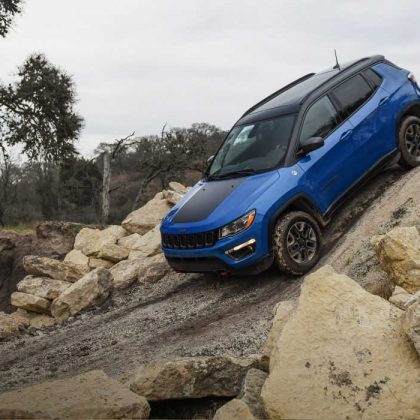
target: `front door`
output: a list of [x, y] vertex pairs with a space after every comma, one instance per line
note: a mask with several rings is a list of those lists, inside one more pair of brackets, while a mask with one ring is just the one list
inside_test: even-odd
[[298, 164], [305, 173], [301, 180], [301, 187], [318, 205], [320, 212], [325, 213], [335, 200], [349, 188], [354, 178], [354, 170], [351, 166], [350, 159], [353, 152], [353, 146], [351, 140], [353, 126], [348, 120], [340, 124], [340, 118], [337, 111], [328, 96], [324, 96], [311, 105], [305, 115], [300, 133], [300, 141], [312, 137], [322, 137], [325, 143], [322, 147], [310, 153], [299, 160]]

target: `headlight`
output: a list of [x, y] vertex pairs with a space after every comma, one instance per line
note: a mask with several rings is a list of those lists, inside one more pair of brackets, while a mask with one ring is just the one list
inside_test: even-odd
[[257, 211], [253, 210], [247, 213], [241, 217], [230, 223], [221, 228], [220, 227], [219, 236], [220, 239], [231, 236], [235, 235], [249, 228], [252, 224], [255, 218], [256, 212]]

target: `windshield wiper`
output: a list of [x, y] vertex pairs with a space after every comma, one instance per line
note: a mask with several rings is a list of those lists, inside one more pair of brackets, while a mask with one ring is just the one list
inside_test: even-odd
[[219, 175], [211, 175], [206, 178], [209, 180], [223, 179], [230, 178], [251, 175], [258, 173], [256, 170], [252, 169], [244, 169], [240, 170], [234, 171]]

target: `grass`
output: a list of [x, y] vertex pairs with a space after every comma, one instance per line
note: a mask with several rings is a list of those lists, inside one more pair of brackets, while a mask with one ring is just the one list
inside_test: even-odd
[[18, 225], [12, 226], [8, 226], [0, 227], [0, 231], [3, 230], [5, 230], [17, 232], [25, 232], [34, 230], [32, 225], [24, 224], [20, 224]]

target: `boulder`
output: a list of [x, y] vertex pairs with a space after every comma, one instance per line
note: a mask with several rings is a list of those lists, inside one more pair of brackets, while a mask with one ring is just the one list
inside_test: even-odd
[[106, 245], [111, 244], [115, 244], [118, 240], [127, 235], [127, 232], [120, 226], [116, 225], [112, 225], [103, 230], [87, 228], [85, 228], [80, 231], [76, 237], [75, 242], [74, 248], [80, 251], [87, 256], [96, 256], [99, 251]]
[[388, 300], [391, 296], [394, 290], [395, 285], [385, 273], [381, 272], [382, 273], [376, 273], [371, 276], [368, 275], [365, 277], [357, 279], [360, 285], [366, 290], [370, 293], [381, 297], [384, 299]]
[[3, 338], [25, 327], [29, 326], [29, 321], [22, 317], [16, 316], [13, 314], [7, 314], [3, 312], [0, 312], [0, 338]]
[[347, 276], [338, 274], [328, 265], [307, 276], [303, 284], [298, 305], [293, 315], [285, 325], [272, 353], [269, 376], [263, 387], [262, 396], [266, 413], [270, 419], [291, 418], [331, 419], [338, 418], [379, 418], [384, 419], [407, 418], [419, 418], [420, 408], [418, 397], [418, 383], [420, 376], [420, 359], [401, 326], [400, 318], [402, 311], [380, 297], [372, 295]]
[[113, 287], [117, 289], [125, 288], [131, 285], [138, 278], [139, 270], [142, 264], [143, 260], [141, 259], [132, 259], [130, 260], [125, 260], [118, 263], [111, 268], [110, 271], [113, 281]]
[[19, 292], [14, 292], [11, 296], [11, 304], [16, 307], [24, 309], [32, 312], [41, 313], [50, 313], [50, 306], [51, 302], [49, 300], [30, 294]]
[[138, 275], [139, 282], [142, 284], [146, 284], [155, 283], [163, 278], [167, 274], [171, 271], [171, 269], [166, 260], [163, 254], [159, 254], [152, 257], [145, 258], [142, 263], [139, 270]]
[[180, 183], [173, 181], [169, 183], [169, 190], [170, 190], [181, 195], [185, 195], [187, 191], [187, 187], [186, 187]]
[[199, 398], [210, 397], [235, 397], [240, 391], [243, 380], [248, 370], [259, 363], [258, 358], [236, 358], [224, 356], [218, 357], [200, 357], [174, 361], [153, 361], [140, 366], [129, 381], [131, 390], [146, 397], [150, 401], [173, 399]]
[[79, 250], [75, 249], [74, 249], [68, 253], [64, 259], [65, 262], [70, 262], [76, 265], [80, 265], [81, 266], [85, 269], [89, 269], [89, 258], [85, 255]]
[[56, 280], [46, 277], [39, 277], [28, 275], [22, 281], [17, 284], [17, 291], [26, 293], [30, 294], [46, 299], [52, 300], [56, 298], [73, 283], [65, 282], [67, 281]]
[[408, 302], [408, 306], [405, 312], [402, 317], [402, 323], [404, 330], [408, 336], [412, 341], [416, 349], [419, 356], [420, 356], [420, 292], [417, 292], [413, 299]]
[[103, 268], [107, 269], [111, 268], [114, 264], [113, 262], [106, 260], [98, 258], [90, 257], [89, 260], [89, 265], [90, 269]]
[[414, 293], [420, 289], [420, 235], [418, 231], [415, 227], [398, 227], [383, 235], [373, 237], [371, 241], [380, 262], [381, 266], [395, 284], [403, 288], [410, 293]]
[[160, 223], [164, 216], [168, 213], [171, 208], [171, 206], [164, 197], [162, 193], [158, 193], [155, 197], [139, 209], [130, 213], [122, 223], [124, 229], [131, 233], [136, 233], [143, 235]]
[[46, 382], [18, 390], [0, 394], [0, 417], [14, 419], [28, 418], [85, 419], [125, 418], [148, 419], [150, 412], [150, 407], [146, 399], [133, 393], [117, 381], [108, 377], [103, 371], [98, 370], [84, 373], [74, 377]]
[[136, 243], [136, 247], [131, 250], [129, 255], [129, 259], [135, 259], [148, 257], [153, 256], [161, 252], [161, 242], [160, 225], [157, 225], [151, 230], [142, 236]]
[[98, 254], [98, 257], [102, 259], [110, 261], [114, 263], [127, 259], [129, 254], [129, 250], [126, 248], [120, 245], [114, 244], [106, 244], [106, 245], [102, 247]]
[[237, 399], [233, 399], [218, 409], [214, 415], [213, 420], [254, 420], [256, 419], [253, 415], [248, 406], [244, 401]]
[[23, 264], [26, 271], [29, 274], [40, 277], [49, 277], [53, 279], [69, 282], [75, 282], [88, 272], [88, 269], [70, 262], [64, 262], [45, 257], [31, 256], [25, 256], [23, 260]]
[[396, 285], [394, 291], [392, 295], [389, 299], [390, 300], [388, 301], [404, 311], [406, 308], [406, 304], [410, 299], [413, 295], [409, 293], [406, 290]]
[[87, 274], [63, 292], [58, 298], [54, 300], [51, 306], [51, 313], [57, 320], [62, 321], [88, 307], [102, 303], [108, 296], [112, 285], [112, 277], [109, 271], [105, 269], [98, 268]]
[[166, 194], [166, 198], [167, 202], [173, 205], [176, 205], [183, 197], [183, 195], [173, 191], [167, 191]]
[[135, 233], [122, 238], [118, 241], [118, 245], [122, 246], [129, 249], [129, 250], [138, 249], [141, 245], [142, 244], [141, 239], [142, 236], [137, 233]]
[[242, 389], [239, 395], [239, 399], [245, 403], [255, 418], [260, 419], [265, 418], [264, 408], [261, 396], [261, 391], [268, 374], [263, 371], [258, 369], [252, 368], [247, 373], [243, 384]]
[[56, 319], [48, 315], [33, 313], [20, 308], [18, 308], [17, 311], [12, 314], [17, 319], [24, 320], [27, 325], [32, 327], [38, 329], [55, 325]]
[[269, 370], [270, 355], [277, 341], [280, 336], [285, 325], [289, 319], [296, 307], [297, 303], [295, 300], [288, 300], [286, 301], [279, 302], [275, 308], [274, 312], [274, 316], [271, 328], [263, 348], [262, 355], [262, 364], [265, 370]]

